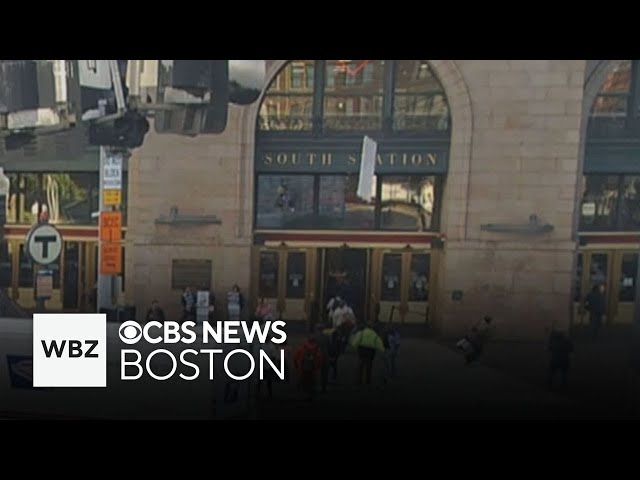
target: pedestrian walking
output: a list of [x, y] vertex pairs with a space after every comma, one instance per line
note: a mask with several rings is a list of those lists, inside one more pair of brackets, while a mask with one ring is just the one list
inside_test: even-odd
[[239, 287], [236, 283], [232, 288], [227, 295], [227, 302], [228, 320], [240, 320], [244, 305], [244, 299]]
[[325, 332], [325, 327], [321, 324], [316, 324], [315, 329], [315, 340], [321, 354], [320, 380], [321, 390], [322, 394], [326, 392], [328, 382], [330, 359], [329, 361], [330, 338]]
[[[266, 382], [268, 399], [273, 399], [273, 380], [276, 374], [269, 362], [265, 361], [264, 363], [263, 378], [258, 380], [257, 389], [257, 396], [260, 397], [261, 385]], [[270, 340], [261, 347], [274, 365], [278, 366], [279, 364], [278, 349], [273, 342]]]
[[590, 318], [590, 323], [593, 339], [597, 338], [605, 316], [606, 310], [605, 285], [601, 283], [594, 286], [585, 299], [585, 307], [588, 312], [589, 310]]
[[550, 335], [548, 348], [551, 354], [551, 358], [549, 366], [547, 382], [549, 389], [553, 388], [555, 376], [560, 373], [562, 389], [566, 389], [567, 385], [567, 378], [570, 365], [570, 356], [574, 349], [573, 344], [564, 332], [554, 331]]
[[322, 365], [322, 355], [314, 337], [310, 336], [296, 351], [294, 355], [294, 365], [297, 372], [301, 388], [306, 395], [307, 400], [312, 400], [315, 394], [315, 388], [317, 380], [317, 375]]
[[161, 308], [158, 300], [154, 299], [149, 310], [147, 312], [145, 319], [146, 322], [154, 321], [162, 323], [166, 322], [165, 321], [165, 315], [163, 309]]
[[388, 380], [394, 378], [396, 374], [396, 361], [400, 345], [400, 335], [396, 327], [389, 327], [387, 330], [383, 339], [385, 344], [385, 365], [386, 379]]
[[354, 334], [351, 344], [358, 352], [359, 361], [357, 381], [358, 384], [366, 383], [367, 385], [371, 383], [372, 369], [376, 351], [384, 352], [384, 345], [381, 338], [369, 324], [366, 324], [363, 329]]
[[182, 322], [190, 321], [195, 321], [196, 315], [196, 294], [192, 288], [187, 286], [182, 294], [181, 301], [183, 313]]

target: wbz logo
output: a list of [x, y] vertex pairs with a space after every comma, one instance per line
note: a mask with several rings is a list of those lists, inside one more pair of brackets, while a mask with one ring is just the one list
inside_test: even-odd
[[77, 358], [81, 357], [90, 358], [99, 358], [98, 354], [92, 352], [98, 344], [98, 340], [88, 340], [83, 343], [90, 347], [84, 354], [82, 348], [83, 342], [79, 340], [69, 340], [67, 344], [67, 340], [63, 340], [59, 345], [55, 340], [51, 341], [49, 347], [44, 339], [41, 342], [45, 352], [46, 357], [50, 358], [54, 352], [59, 359], [63, 356], [65, 349], [65, 344], [68, 345], [68, 351], [67, 355], [71, 358]]
[[33, 387], [106, 387], [106, 314], [33, 314]]

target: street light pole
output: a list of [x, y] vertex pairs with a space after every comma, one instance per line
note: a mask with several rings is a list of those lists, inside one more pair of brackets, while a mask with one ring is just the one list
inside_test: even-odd
[[[0, 167], [0, 257], [4, 256], [5, 252], [5, 248], [4, 228], [6, 221], [6, 210], [7, 200], [9, 196], [10, 190], [10, 179], [5, 175], [3, 167]], [[0, 258], [0, 262], [4, 260], [4, 258]], [[8, 254], [8, 248], [7, 250], [7, 256]]]

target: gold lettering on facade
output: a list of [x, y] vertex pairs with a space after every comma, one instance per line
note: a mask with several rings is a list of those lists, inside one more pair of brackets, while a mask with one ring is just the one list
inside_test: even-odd
[[[360, 155], [356, 153], [339, 154], [337, 158], [340, 162], [334, 163], [334, 152], [311, 152], [307, 153], [279, 152], [272, 152], [263, 154], [263, 165], [296, 166], [303, 168], [306, 166], [338, 167], [346, 165], [353, 166], [358, 165], [360, 161]], [[438, 158], [436, 153], [415, 153], [409, 152], [397, 153], [376, 154], [376, 164], [380, 166], [384, 165], [393, 167], [410, 166], [434, 166], [438, 164]]]

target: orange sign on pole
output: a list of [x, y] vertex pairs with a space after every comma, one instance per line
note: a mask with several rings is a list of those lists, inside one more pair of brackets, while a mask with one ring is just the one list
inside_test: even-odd
[[122, 212], [100, 212], [100, 240], [104, 242], [118, 242], [121, 240], [122, 218]]
[[110, 243], [105, 242], [100, 245], [101, 252], [100, 253], [100, 274], [105, 275], [120, 275], [122, 272], [122, 247], [120, 243]]

